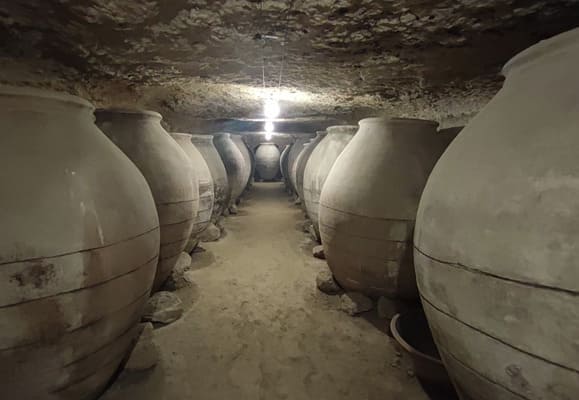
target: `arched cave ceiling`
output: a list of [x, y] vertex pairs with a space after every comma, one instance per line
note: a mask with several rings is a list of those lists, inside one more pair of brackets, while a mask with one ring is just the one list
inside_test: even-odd
[[[226, 0], [0, 0], [0, 82], [50, 87], [82, 95], [100, 106], [141, 106], [161, 111], [171, 126], [180, 129], [191, 128], [199, 119], [260, 118], [262, 95], [271, 93], [280, 95], [284, 117], [341, 118], [349, 121], [372, 113], [432, 118], [441, 121], [457, 121], [477, 111], [501, 86], [500, 67], [514, 54], [537, 41], [579, 25], [579, 0], [392, 0]], [[284, 53], [286, 58], [279, 90], [279, 73]], [[266, 86], [263, 90], [263, 68], [265, 64]]]

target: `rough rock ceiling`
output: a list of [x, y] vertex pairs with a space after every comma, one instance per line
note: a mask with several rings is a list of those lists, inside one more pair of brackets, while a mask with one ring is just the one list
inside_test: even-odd
[[[500, 86], [499, 67], [513, 55], [534, 42], [577, 26], [579, 22], [579, 0], [292, 0], [136, 0], [0, 0], [0, 81], [52, 87], [78, 93], [102, 105], [139, 105], [157, 109], [183, 130], [196, 118], [234, 118], [259, 116], [261, 97], [277, 90], [281, 61], [285, 53], [285, 63], [280, 94], [285, 117], [317, 115], [356, 117], [381, 112], [443, 119], [467, 115], [478, 110]], [[265, 64], [266, 90], [262, 84], [262, 64]]]

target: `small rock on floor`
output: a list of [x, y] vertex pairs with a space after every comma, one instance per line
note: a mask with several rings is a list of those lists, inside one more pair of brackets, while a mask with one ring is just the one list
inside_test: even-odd
[[166, 291], [161, 291], [154, 294], [147, 302], [142, 319], [143, 321], [156, 323], [167, 324], [174, 322], [182, 316], [183, 312], [183, 305], [179, 297], [174, 293]]
[[226, 208], [223, 212], [223, 214], [221, 214], [225, 217], [228, 217], [230, 214], [229, 208]]
[[201, 233], [200, 240], [203, 242], [208, 242], [217, 241], [221, 236], [221, 229], [211, 222], [208, 227]]
[[301, 205], [301, 203], [302, 203], [300, 198], [298, 196], [298, 198], [294, 200], [294, 205]]
[[340, 309], [344, 312], [352, 316], [353, 316], [369, 311], [373, 308], [373, 301], [369, 298], [361, 293], [353, 292], [349, 292], [344, 294], [340, 297]]
[[238, 209], [237, 205], [234, 204], [229, 207], [229, 213], [233, 215], [237, 215], [238, 213]]
[[190, 282], [185, 279], [184, 274], [191, 266], [192, 260], [190, 255], [184, 252], [183, 251], [180, 255], [170, 276], [164, 285], [164, 289], [172, 291], [188, 286], [190, 286]]
[[341, 292], [341, 289], [333, 277], [333, 275], [327, 266], [319, 272], [316, 278], [316, 284], [318, 289], [324, 293], [331, 295], [333, 295]]
[[157, 345], [154, 341], [154, 331], [153, 324], [149, 322], [141, 324], [143, 328], [138, 340], [124, 368], [128, 372], [146, 371], [156, 366], [159, 360], [159, 349]]
[[312, 250], [312, 253], [314, 257], [320, 259], [325, 260], [325, 255], [323, 245], [317, 245], [319, 246], [315, 246]]

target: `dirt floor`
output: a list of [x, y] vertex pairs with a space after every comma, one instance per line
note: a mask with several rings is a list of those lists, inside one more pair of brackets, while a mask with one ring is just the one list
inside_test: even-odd
[[240, 206], [238, 215], [226, 218], [224, 225], [227, 233], [219, 242], [204, 244], [206, 252], [193, 254], [193, 269], [187, 273], [195, 285], [176, 292], [186, 304], [185, 314], [179, 321], [155, 331], [155, 340], [161, 348], [161, 361], [154, 370], [141, 373], [123, 374], [104, 396], [102, 400], [194, 400], [274, 399], [359, 400], [429, 400], [418, 381], [409, 372], [409, 360], [397, 357], [393, 340], [382, 331], [387, 323], [368, 315], [364, 317], [351, 317], [338, 310], [339, 297], [327, 296], [316, 289], [315, 278], [322, 262], [311, 257], [311, 249], [314, 244], [301, 230], [304, 220], [303, 212], [289, 200], [280, 183], [256, 183]]

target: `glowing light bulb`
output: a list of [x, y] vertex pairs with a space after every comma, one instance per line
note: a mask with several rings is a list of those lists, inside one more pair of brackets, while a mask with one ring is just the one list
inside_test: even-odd
[[264, 125], [264, 130], [269, 133], [273, 132], [275, 128], [275, 127], [272, 121], [266, 121]]
[[280, 113], [280, 107], [277, 101], [273, 99], [267, 99], [264, 104], [264, 116], [269, 119], [274, 119], [278, 117]]

